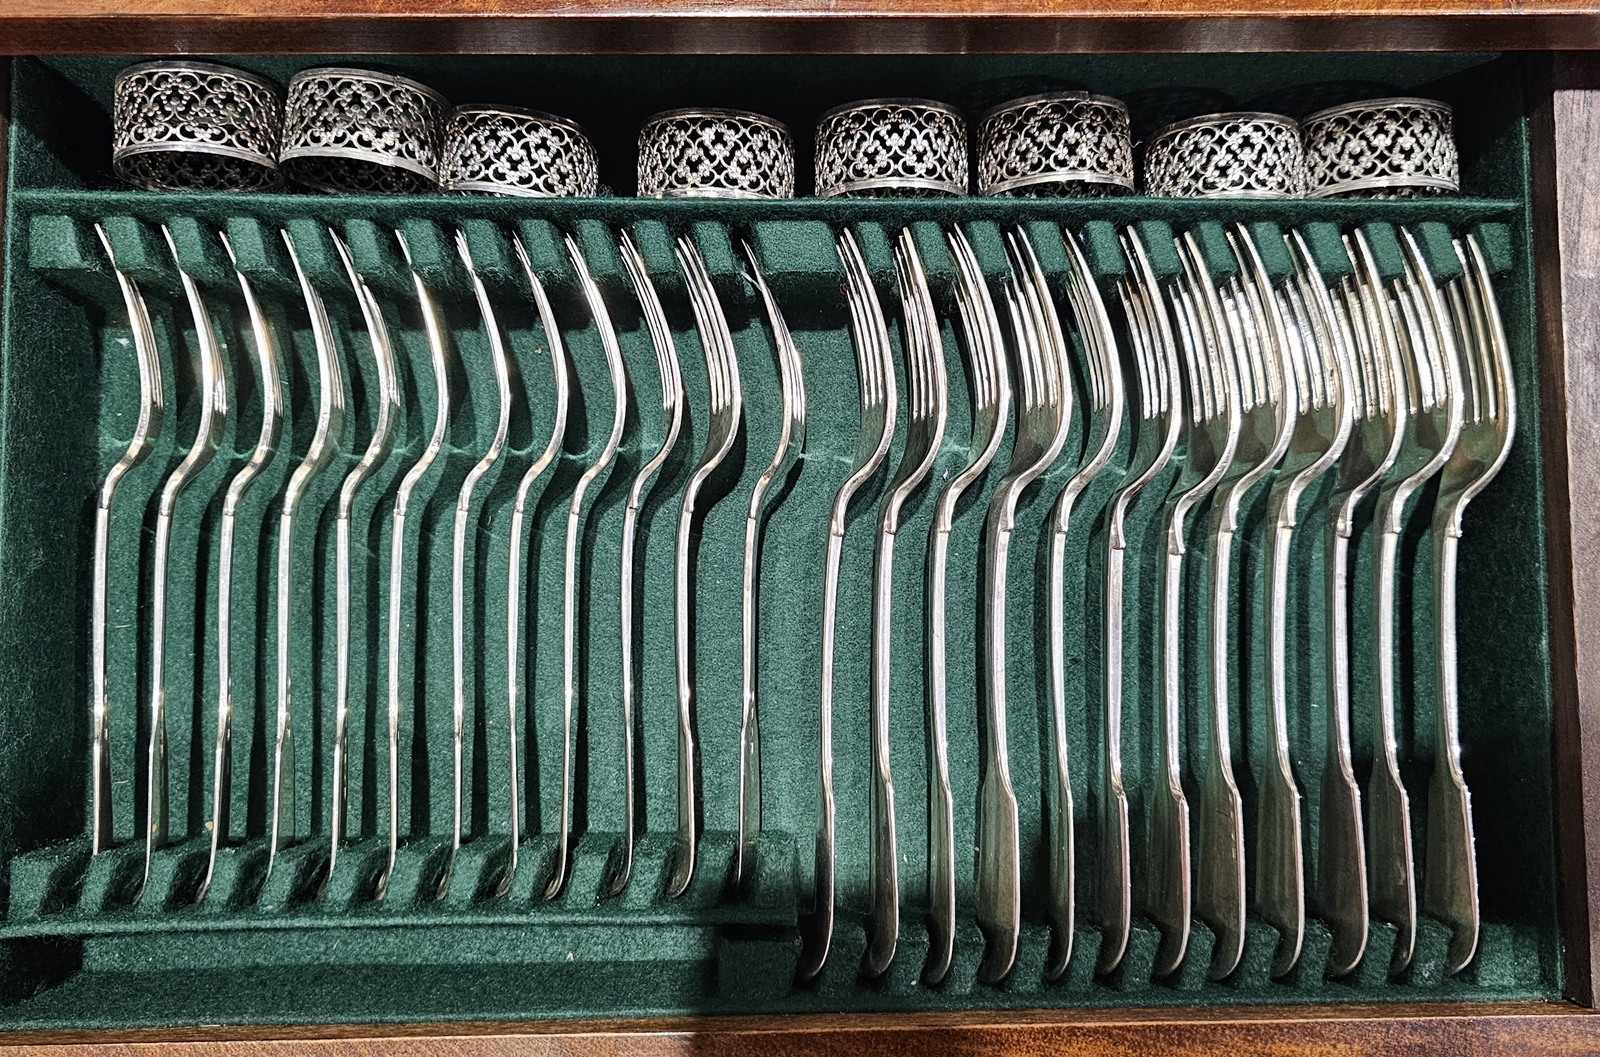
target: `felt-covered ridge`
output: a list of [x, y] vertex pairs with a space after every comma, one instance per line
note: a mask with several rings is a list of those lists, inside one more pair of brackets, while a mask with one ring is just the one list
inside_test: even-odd
[[[1405, 202], [929, 201], [676, 202], [158, 195], [95, 188], [50, 126], [19, 136], [10, 174], [0, 386], [0, 850], [6, 901], [0, 932], [0, 1027], [473, 1020], [698, 1013], [1552, 998], [1560, 994], [1539, 432], [1524, 124], [1516, 117], [1466, 127], [1468, 197]], [[1459, 585], [1463, 758], [1475, 812], [1484, 927], [1478, 957], [1460, 975], [1443, 975], [1448, 929], [1425, 921], [1411, 968], [1389, 972], [1393, 927], [1375, 921], [1365, 960], [1346, 977], [1328, 975], [1329, 931], [1313, 917], [1297, 968], [1272, 978], [1276, 931], [1252, 917], [1241, 967], [1222, 982], [1206, 979], [1213, 938], [1198, 922], [1178, 971], [1154, 978], [1159, 929], [1138, 914], [1120, 967], [1100, 977], [1092, 897], [1102, 738], [1099, 637], [1107, 493], [1132, 453], [1125, 436], [1068, 536], [1068, 728], [1080, 882], [1073, 958], [1062, 978], [1047, 982], [1045, 799], [1050, 734], [1045, 612], [1049, 504], [1077, 460], [1063, 458], [1024, 499], [1012, 547], [1008, 675], [1011, 767], [1021, 809], [1024, 917], [1016, 967], [1000, 985], [980, 984], [974, 855], [958, 854], [956, 957], [941, 985], [922, 983], [928, 937], [924, 562], [934, 503], [927, 491], [908, 505], [896, 553], [891, 724], [903, 899], [899, 956], [881, 979], [862, 975], [868, 900], [869, 662], [872, 543], [884, 474], [851, 507], [843, 564], [834, 724], [840, 918], [827, 967], [814, 983], [793, 980], [813, 878], [822, 569], [830, 504], [857, 444], [859, 394], [835, 234], [855, 233], [888, 317], [904, 417], [904, 345], [891, 242], [909, 224], [928, 268], [950, 382], [950, 421], [930, 479], [939, 483], [966, 463], [973, 401], [942, 228], [962, 226], [992, 287], [1006, 274], [1003, 232], [1024, 225], [1063, 306], [1063, 226], [1078, 236], [1105, 295], [1125, 266], [1116, 235], [1133, 224], [1163, 279], [1178, 271], [1172, 234], [1192, 229], [1209, 245], [1236, 219], [1265, 242], [1291, 227], [1304, 232], [1329, 280], [1339, 278], [1338, 235], [1360, 226], [1388, 271], [1400, 268], [1395, 225], [1413, 230], [1442, 271], [1450, 234], [1476, 233], [1489, 251], [1513, 355], [1522, 418], [1508, 465], [1468, 512]], [[742, 439], [705, 492], [694, 566], [700, 863], [688, 893], [666, 897], [677, 808], [673, 591], [676, 503], [708, 433], [708, 372], [672, 247], [681, 234], [698, 246], [733, 331], [746, 401]], [[196, 337], [162, 225], [204, 297], [231, 366], [230, 423], [215, 465], [183, 498], [173, 539], [167, 680], [172, 835], [142, 892], [152, 502], [196, 429]], [[293, 622], [298, 834], [263, 885], [274, 704], [278, 499], [316, 424], [316, 347], [282, 230], [326, 303], [350, 401], [349, 431], [304, 508]], [[807, 446], [762, 528], [759, 632], [764, 834], [747, 885], [731, 884], [738, 790], [740, 575], [749, 495], [778, 441], [779, 394], [774, 342], [740, 257], [749, 243], [806, 361]], [[119, 491], [111, 528], [112, 850], [89, 855], [89, 564], [95, 488], [130, 439], [139, 394], [131, 333], [95, 223], [150, 303], [169, 411], [159, 446]], [[233, 601], [234, 783], [229, 837], [205, 899], [194, 901], [209, 849], [221, 485], [249, 456], [262, 416], [249, 324], [220, 232], [258, 292], [283, 351], [288, 388], [282, 449], [241, 507]], [[367, 444], [377, 416], [374, 350], [329, 230], [341, 235], [380, 306], [401, 366], [399, 439], [354, 508], [350, 838], [326, 880], [334, 676], [334, 491]], [[569, 234], [583, 253], [617, 329], [630, 382], [628, 428], [582, 535], [574, 857], [561, 895], [544, 900], [560, 810], [561, 594], [567, 508], [581, 472], [607, 439], [614, 400], [600, 338], [564, 249]], [[451, 820], [451, 529], [457, 489], [494, 432], [497, 402], [487, 329], [454, 245], [458, 230], [492, 301], [513, 362], [513, 410], [505, 463], [478, 484], [469, 582], [464, 843], [441, 893]], [[445, 453], [417, 486], [405, 541], [400, 855], [383, 896], [374, 887], [387, 849], [386, 646], [392, 506], [403, 472], [422, 452], [436, 411], [427, 335], [397, 231], [442, 312], [454, 405]], [[620, 720], [620, 537], [629, 481], [665, 431], [656, 358], [616, 242], [630, 232], [662, 297], [684, 371], [685, 433], [642, 510], [636, 558], [639, 704], [632, 732]], [[1136, 889], [1159, 709], [1156, 609], [1161, 504], [1179, 468], [1170, 467], [1129, 510], [1123, 753], [1133, 815]], [[983, 514], [1011, 444], [956, 512], [949, 581], [949, 718], [957, 849], [973, 848], [980, 754], [979, 601]], [[1304, 531], [1291, 566], [1292, 754], [1314, 850], [1324, 738], [1323, 533]], [[1430, 490], [1415, 501], [1402, 551], [1403, 764], [1418, 829], [1432, 754]], [[1250, 823], [1266, 741], [1262, 494], [1255, 495], [1236, 552], [1234, 756]], [[542, 451], [552, 424], [551, 340], [530, 297], [512, 237], [550, 292], [575, 391], [561, 458], [527, 517], [528, 594], [508, 599], [506, 576], [516, 481]], [[528, 625], [518, 754], [524, 842], [508, 891], [497, 892], [509, 851], [506, 615], [515, 603]], [[72, 110], [103, 71], [96, 59], [18, 63], [17, 99], [56, 99], [57, 110], [17, 108], [25, 123]], [[606, 896], [624, 818], [622, 745], [634, 739], [642, 832], [629, 887]], [[1371, 684], [1357, 668], [1354, 740], [1359, 774], [1371, 763]], [[1371, 583], [1371, 534], [1361, 531], [1352, 585]], [[1203, 589], [1204, 531], [1191, 541], [1191, 598]], [[1320, 526], [1325, 487], [1304, 501], [1303, 521]], [[1082, 452], [1083, 418], [1077, 415], [1065, 451]]]

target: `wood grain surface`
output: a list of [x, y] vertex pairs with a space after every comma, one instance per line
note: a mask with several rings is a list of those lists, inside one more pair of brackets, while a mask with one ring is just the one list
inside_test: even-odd
[[1600, 5], [1594, 0], [753, 0], [303, 0], [0, 0], [0, 53], [389, 52], [579, 53], [654, 52], [1004, 52], [1505, 49], [1600, 49]]

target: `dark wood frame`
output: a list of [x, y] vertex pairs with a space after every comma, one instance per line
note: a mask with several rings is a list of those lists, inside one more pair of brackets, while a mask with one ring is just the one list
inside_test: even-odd
[[[1600, 116], [1600, 54], [1566, 51], [1542, 56], [1533, 95], [1534, 234], [1549, 567], [1550, 624], [1566, 1002], [1063, 1011], [1005, 1014], [738, 1017], [630, 1021], [31, 1033], [3, 1036], [6, 1050], [63, 1057], [115, 1045], [129, 1054], [160, 1045], [163, 1057], [276, 1057], [291, 1050], [340, 1057], [385, 1054], [745, 1054], [756, 1048], [775, 1055], [1120, 1053], [1204, 1055], [1353, 1053], [1491, 1055], [1600, 1054], [1600, 731], [1600, 472], [1600, 356]], [[1287, 10], [1279, 0], [1234, 0], [1208, 9], [1202, 0], [1070, 8], [1059, 2], [1023, 13], [1021, 0], [984, 0], [963, 10], [955, 0], [896, 6], [895, 0], [847, 0], [836, 8], [801, 0], [763, 9], [716, 9], [679, 0], [575, 0], [557, 11], [532, 0], [411, 0], [404, 15], [386, 14], [375, 0], [0, 0], [0, 53], [294, 51], [792, 51], [1231, 50], [1600, 47], [1600, 9], [1542, 0], [1512, 8], [1512, 0], [1439, 0], [1354, 13], [1326, 0]], [[0, 57], [0, 172], [4, 171], [9, 61]]]

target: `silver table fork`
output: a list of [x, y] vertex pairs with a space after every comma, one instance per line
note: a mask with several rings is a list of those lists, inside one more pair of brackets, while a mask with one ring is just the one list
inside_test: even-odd
[[740, 885], [754, 868], [758, 840], [762, 825], [760, 740], [757, 683], [757, 617], [761, 520], [773, 497], [773, 486], [782, 486], [803, 453], [806, 424], [806, 396], [803, 360], [774, 296], [762, 275], [754, 250], [746, 243], [743, 248], [748, 268], [747, 278], [760, 294], [772, 334], [779, 367], [782, 415], [778, 444], [771, 460], [754, 485], [747, 514], [742, 589], [742, 709], [741, 713], [738, 833], [733, 872], [735, 885]]
[[804, 922], [804, 942], [797, 974], [802, 981], [815, 977], [825, 964], [831, 944], [835, 912], [835, 801], [833, 787], [832, 729], [835, 636], [837, 619], [839, 582], [848, 511], [851, 500], [883, 463], [893, 439], [897, 397], [887, 327], [879, 300], [854, 235], [846, 228], [837, 235], [837, 248], [846, 274], [846, 292], [857, 364], [860, 399], [860, 429], [851, 472], [836, 492], [831, 506], [825, 567], [821, 638], [819, 796], [815, 850], [814, 905]]
[[928, 879], [931, 905], [930, 952], [924, 979], [935, 986], [946, 977], [953, 955], [956, 910], [954, 804], [950, 777], [946, 667], [946, 608], [949, 547], [959, 500], [992, 464], [1004, 435], [1011, 401], [1010, 382], [1005, 356], [1004, 333], [973, 249], [959, 226], [946, 231], [946, 242], [955, 267], [955, 298], [967, 350], [967, 364], [971, 391], [973, 423], [967, 465], [948, 479], [938, 496], [929, 538], [927, 564], [927, 708], [930, 728], [929, 835]]
[[[1081, 461], [1060, 491], [1051, 514], [1049, 572], [1049, 629], [1053, 779], [1048, 786], [1050, 803], [1050, 888], [1047, 913], [1057, 935], [1045, 976], [1056, 979], [1066, 970], [1072, 954], [1074, 934], [1074, 866], [1073, 801], [1069, 779], [1066, 704], [1066, 546], [1077, 499], [1108, 464], [1120, 437], [1125, 413], [1124, 382], [1111, 320], [1077, 237], [1068, 229], [1061, 230], [1068, 261], [1066, 293], [1084, 350], [1084, 372], [1089, 382], [1084, 409], [1088, 417]], [[1098, 915], [1102, 930], [1101, 964], [1120, 960], [1131, 923], [1127, 807], [1118, 751], [1103, 775]], [[1061, 367], [1064, 394], [1067, 388], [1067, 368], [1064, 354]]]
[[1479, 913], [1470, 798], [1461, 769], [1458, 702], [1455, 572], [1465, 508], [1489, 483], [1505, 463], [1516, 429], [1516, 402], [1509, 348], [1493, 289], [1487, 260], [1474, 235], [1454, 243], [1464, 276], [1448, 285], [1449, 302], [1463, 370], [1451, 375], [1456, 388], [1465, 390], [1466, 402], [1458, 445], [1442, 469], [1433, 523], [1436, 604], [1437, 726], [1434, 767], [1429, 787], [1423, 897], [1423, 910], [1453, 928], [1445, 971], [1455, 973], [1470, 963], [1477, 947]]
[[140, 381], [140, 402], [134, 432], [125, 451], [110, 468], [98, 491], [93, 546], [92, 631], [91, 773], [92, 791], [91, 854], [109, 849], [113, 838], [112, 777], [110, 762], [110, 697], [107, 678], [107, 644], [110, 523], [113, 504], [121, 482], [148, 457], [163, 428], [165, 401], [160, 357], [144, 296], [137, 284], [118, 266], [111, 241], [103, 225], [97, 222], [94, 228], [114, 272], [128, 317]]
[[1268, 618], [1269, 750], [1258, 789], [1256, 899], [1262, 918], [1278, 930], [1280, 937], [1272, 971], [1276, 977], [1288, 972], [1299, 958], [1305, 930], [1305, 894], [1300, 795], [1291, 760], [1288, 721], [1288, 597], [1291, 554], [1302, 495], [1337, 461], [1351, 433], [1350, 372], [1344, 332], [1337, 323], [1330, 294], [1300, 232], [1292, 231], [1284, 237], [1295, 275], [1276, 292], [1286, 326], [1288, 364], [1295, 376], [1298, 405], [1293, 434], [1266, 501], [1269, 544], [1267, 551]]
[[1350, 335], [1352, 432], [1340, 459], [1327, 517], [1327, 655], [1329, 691], [1327, 742], [1320, 801], [1316, 901], [1334, 936], [1328, 964], [1333, 975], [1348, 973], [1361, 961], [1368, 937], [1367, 870], [1360, 791], [1354, 772], [1350, 738], [1350, 700], [1351, 694], [1349, 566], [1356, 508], [1392, 467], [1402, 439], [1406, 407], [1397, 399], [1396, 380], [1400, 369], [1398, 343], [1378, 267], [1364, 234], [1358, 228], [1343, 240], [1355, 271], [1340, 284], [1339, 319]]
[[[1114, 970], [1124, 957], [1131, 920], [1130, 844], [1127, 797], [1122, 775], [1123, 631], [1125, 614], [1124, 573], [1128, 543], [1125, 526], [1128, 509], [1172, 459], [1183, 424], [1175, 339], [1145, 248], [1131, 225], [1119, 236], [1129, 270], [1115, 285], [1125, 319], [1133, 377], [1138, 391], [1128, 395], [1134, 431], [1134, 447], [1121, 484], [1108, 507], [1104, 630], [1105, 742], [1103, 762], [1104, 798], [1110, 817], [1102, 825], [1102, 937], [1098, 968], [1103, 972]], [[1170, 790], [1156, 789], [1154, 796], [1170, 795]]]
[[620, 254], [639, 301], [655, 355], [662, 391], [662, 409], [666, 427], [660, 446], [638, 469], [629, 490], [621, 534], [620, 612], [622, 699], [624, 830], [609, 888], [609, 895], [621, 894], [630, 880], [633, 860], [637, 807], [634, 754], [634, 713], [636, 705], [634, 612], [636, 544], [638, 520], [653, 481], [677, 445], [683, 421], [683, 386], [677, 350], [662, 304], [644, 262], [630, 234], [622, 232], [619, 242]]
[[893, 960], [898, 938], [899, 909], [897, 855], [891, 751], [893, 571], [895, 541], [904, 504], [924, 485], [939, 452], [948, 419], [948, 383], [938, 322], [921, 257], [909, 228], [902, 229], [895, 243], [895, 258], [903, 314], [908, 416], [905, 446], [891, 480], [879, 521], [875, 555], [872, 622], [871, 701], [872, 742], [871, 845], [872, 928], [864, 961], [869, 975], [882, 974]]
[[985, 748], [977, 824], [978, 876], [978, 922], [988, 942], [979, 977], [990, 984], [1004, 978], [1014, 964], [1020, 928], [1020, 860], [1018, 806], [1010, 775], [1007, 735], [1006, 637], [1007, 571], [1016, 511], [1023, 492], [1055, 461], [1067, 437], [1072, 403], [1064, 372], [1065, 342], [1054, 304], [1044, 286], [1042, 273], [1026, 233], [1018, 229], [1007, 234], [1007, 250], [1011, 271], [1005, 292], [1018, 352], [1017, 427], [1009, 466], [991, 500], [986, 516], [985, 574], [988, 591], [984, 609], [985, 703]]
[[214, 331], [208, 309], [192, 276], [183, 268], [170, 230], [164, 224], [162, 229], [180, 279], [196, 333], [199, 350], [201, 409], [195, 437], [180, 465], [169, 474], [160, 493], [155, 532], [151, 618], [151, 673], [150, 728], [147, 779], [146, 851], [142, 887], [149, 881], [154, 853], [168, 842], [168, 768], [166, 718], [166, 672], [168, 577], [171, 533], [178, 501], [196, 477], [212, 462], [222, 439], [227, 420], [228, 367]]
[[704, 352], [710, 388], [710, 423], [701, 457], [685, 486], [681, 502], [676, 539], [675, 616], [678, 725], [677, 798], [678, 815], [674, 862], [666, 891], [670, 899], [681, 895], [690, 885], [696, 864], [697, 834], [696, 751], [690, 629], [693, 622], [694, 594], [691, 579], [691, 538], [699, 494], [705, 482], [720, 467], [733, 447], [743, 418], [743, 393], [737, 355], [726, 317], [699, 252], [692, 240], [680, 236], [675, 250], [684, 275]]
[[1405, 275], [1393, 281], [1390, 307], [1396, 318], [1401, 351], [1401, 370], [1396, 376], [1397, 396], [1408, 407], [1399, 452], [1380, 492], [1373, 525], [1379, 531], [1377, 560], [1374, 564], [1374, 609], [1377, 686], [1374, 762], [1367, 792], [1368, 883], [1371, 912], [1399, 929], [1391, 965], [1396, 972], [1407, 967], [1414, 951], [1416, 928], [1415, 878], [1411, 842], [1409, 797], [1400, 776], [1395, 721], [1398, 693], [1396, 625], [1396, 580], [1399, 548], [1408, 499], [1449, 460], [1461, 432], [1466, 388], [1455, 381], [1459, 370], [1453, 334], [1438, 290], [1410, 231], [1400, 230]]

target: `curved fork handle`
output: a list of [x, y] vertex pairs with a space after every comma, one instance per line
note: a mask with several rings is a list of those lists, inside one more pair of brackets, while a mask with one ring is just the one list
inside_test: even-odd
[[1328, 972], [1336, 976], [1353, 971], [1364, 954], [1368, 938], [1367, 872], [1360, 791], [1354, 772], [1350, 740], [1350, 663], [1348, 579], [1349, 538], [1339, 533], [1336, 521], [1330, 520], [1327, 550], [1327, 655], [1329, 688], [1327, 746], [1321, 788], [1315, 904], [1334, 934]]
[[1393, 971], [1401, 971], [1411, 962], [1416, 934], [1415, 883], [1408, 796], [1399, 772], [1394, 717], [1396, 688], [1395, 595], [1394, 577], [1399, 543], [1399, 532], [1385, 532], [1380, 536], [1378, 560], [1375, 564], [1376, 634], [1378, 693], [1373, 767], [1368, 789], [1368, 891], [1372, 914], [1395, 925], [1399, 931], [1391, 963]]
[[1207, 626], [1210, 685], [1208, 706], [1209, 750], [1200, 790], [1195, 911], [1217, 933], [1210, 973], [1211, 979], [1222, 979], [1233, 972], [1242, 956], [1245, 930], [1245, 864], [1243, 842], [1243, 805], [1232, 770], [1230, 728], [1229, 636], [1228, 631], [1233, 533], [1223, 528], [1212, 536], [1210, 610]]
[[829, 954], [834, 923], [835, 807], [833, 784], [832, 721], [834, 658], [839, 579], [844, 538], [842, 529], [833, 529], [829, 534], [826, 557], [821, 643], [822, 651], [820, 708], [819, 795], [815, 852], [814, 904], [811, 914], [803, 920], [804, 946], [797, 974], [800, 980], [810, 980], [821, 971]]
[[1287, 620], [1288, 568], [1294, 529], [1279, 517], [1269, 514], [1268, 525], [1273, 525], [1267, 579], [1270, 596], [1268, 619], [1268, 674], [1270, 687], [1269, 744], [1258, 793], [1256, 883], [1257, 908], [1264, 920], [1279, 930], [1280, 938], [1272, 968], [1273, 976], [1283, 976], [1298, 962], [1305, 931], [1304, 872], [1300, 796], [1291, 765], [1288, 724]]

